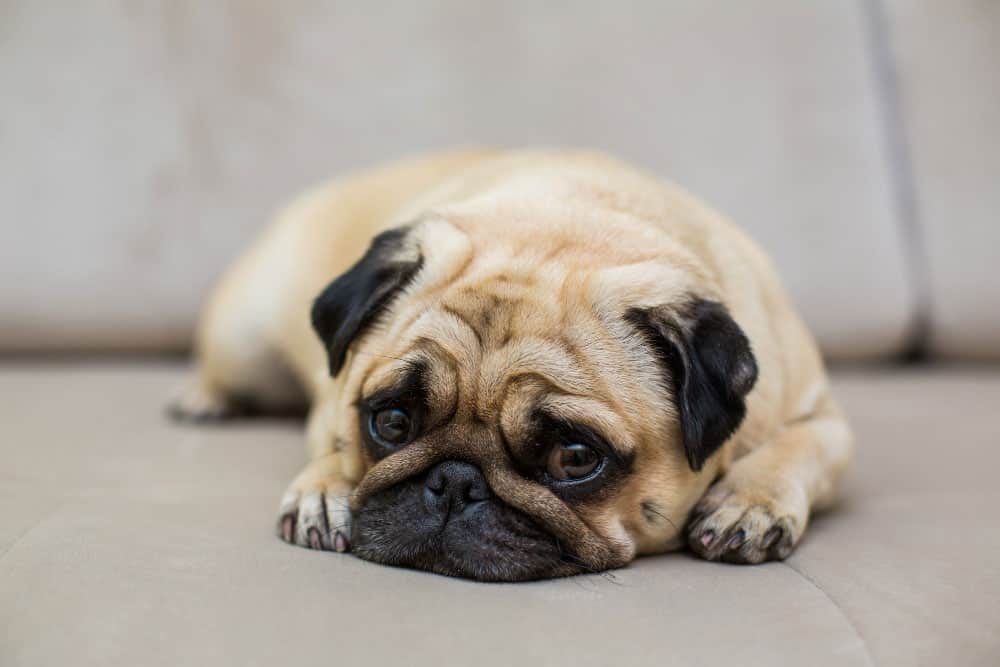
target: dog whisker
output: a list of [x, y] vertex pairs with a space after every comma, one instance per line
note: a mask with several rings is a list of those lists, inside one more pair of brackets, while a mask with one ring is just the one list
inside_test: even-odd
[[651, 504], [648, 503], [643, 505], [643, 510], [648, 513], [652, 514], [660, 518], [670, 525], [675, 531], [679, 530], [676, 524], [668, 517], [658, 510]]
[[394, 360], [406, 363], [412, 361], [404, 358], [391, 355], [384, 354], [361, 350], [357, 350], [353, 352], [357, 355], [364, 355], [376, 357], [385, 359]]

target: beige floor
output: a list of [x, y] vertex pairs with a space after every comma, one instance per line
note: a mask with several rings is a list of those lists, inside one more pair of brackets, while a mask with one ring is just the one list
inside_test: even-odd
[[817, 522], [789, 561], [752, 568], [699, 562], [685, 553], [647, 559], [612, 575], [516, 585], [485, 585], [372, 565], [351, 557], [287, 547], [270, 534], [277, 498], [304, 459], [297, 423], [257, 421], [204, 429], [174, 427], [161, 417], [162, 398], [182, 376], [182, 369], [165, 363], [65, 363], [0, 365], [0, 665], [196, 665], [573, 664], [906, 665], [996, 665], [1000, 651], [1000, 547], [996, 514], [1000, 499], [996, 470], [1000, 461], [1000, 375], [952, 371], [839, 373], [835, 382], [859, 432], [859, 454], [844, 504]]

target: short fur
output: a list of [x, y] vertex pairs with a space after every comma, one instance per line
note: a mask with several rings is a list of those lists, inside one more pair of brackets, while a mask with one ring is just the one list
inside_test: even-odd
[[[829, 504], [851, 455], [851, 434], [830, 392], [817, 346], [797, 316], [766, 258], [742, 232], [681, 191], [606, 156], [586, 152], [469, 150], [398, 162], [315, 190], [287, 209], [223, 279], [206, 307], [198, 333], [196, 380], [175, 405], [175, 415], [199, 418], [228, 416], [247, 398], [267, 410], [310, 404], [307, 438], [311, 461], [293, 482], [279, 509], [279, 534], [288, 541], [313, 548], [347, 550], [372, 560], [487, 580], [518, 580], [601, 570], [686, 544], [704, 558], [754, 563], [787, 556], [803, 534], [811, 511]], [[545, 476], [544, 458], [554, 444], [579, 441], [600, 452], [603, 461], [595, 478], [568, 484]], [[417, 438], [396, 451], [373, 442], [368, 421], [384, 405], [404, 406], [420, 424]]]

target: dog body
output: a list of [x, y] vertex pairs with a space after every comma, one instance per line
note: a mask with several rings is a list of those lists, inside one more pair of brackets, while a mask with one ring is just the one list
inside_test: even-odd
[[176, 415], [199, 418], [229, 416], [248, 403], [268, 411], [311, 405], [306, 430], [310, 462], [282, 500], [278, 531], [285, 540], [313, 548], [347, 550], [372, 560], [487, 580], [518, 580], [600, 570], [685, 544], [706, 558], [748, 563], [785, 557], [802, 536], [811, 511], [829, 503], [851, 455], [851, 434], [830, 392], [817, 347], [792, 307], [766, 257], [743, 233], [684, 193], [603, 155], [582, 152], [469, 150], [404, 161], [322, 187], [293, 204], [223, 278], [206, 307], [197, 338], [198, 367], [193, 384], [176, 404]]

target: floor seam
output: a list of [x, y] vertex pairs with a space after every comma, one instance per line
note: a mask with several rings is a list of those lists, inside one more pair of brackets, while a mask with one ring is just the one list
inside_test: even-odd
[[4, 560], [13, 550], [19, 544], [30, 534], [46, 522], [66, 504], [64, 503], [59, 503], [43, 516], [22, 532], [15, 538], [13, 542], [0, 552], [0, 565]]
[[900, 231], [907, 276], [912, 290], [914, 311], [911, 318], [903, 357], [911, 360], [924, 359], [928, 353], [932, 324], [932, 303], [929, 258], [921, 214], [909, 138], [908, 126], [900, 88], [899, 72], [893, 52], [889, 17], [883, 0], [861, 0], [862, 10], [876, 92], [876, 98], [891, 190], [891, 197], [895, 221]]
[[792, 571], [818, 591], [832, 604], [846, 623], [861, 644], [866, 662], [874, 667], [876, 663], [873, 657], [868, 644], [865, 638], [856, 625], [837, 600], [831, 595], [811, 577], [787, 561], [779, 561], [779, 563]]

